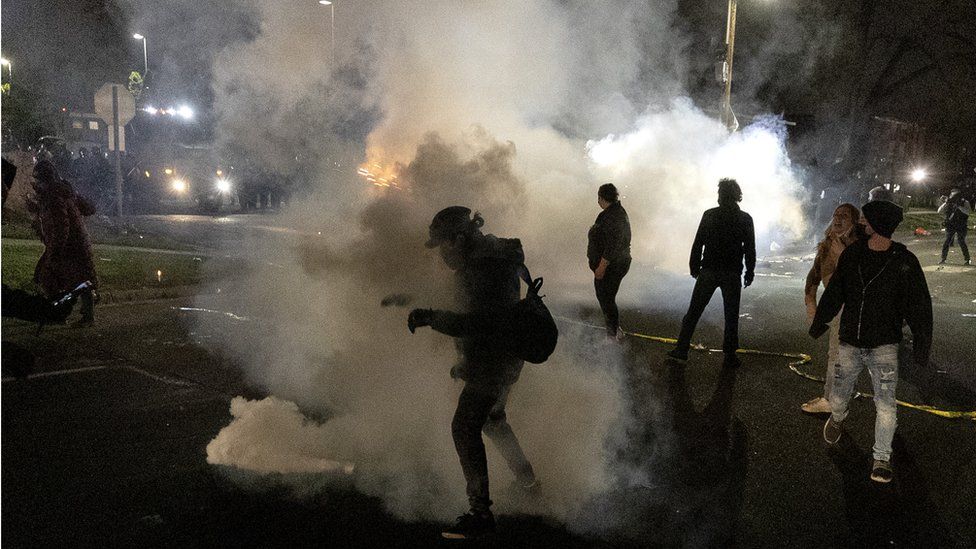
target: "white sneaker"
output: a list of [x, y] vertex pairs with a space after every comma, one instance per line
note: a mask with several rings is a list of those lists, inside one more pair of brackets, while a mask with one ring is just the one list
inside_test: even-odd
[[831, 409], [829, 401], [822, 397], [816, 397], [801, 405], [801, 410], [806, 413], [813, 414], [830, 413]]

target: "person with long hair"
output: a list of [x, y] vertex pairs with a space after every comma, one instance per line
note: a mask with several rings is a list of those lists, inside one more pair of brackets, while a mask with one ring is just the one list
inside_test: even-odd
[[[863, 234], [859, 224], [860, 213], [857, 207], [849, 203], [843, 203], [835, 209], [830, 225], [826, 228], [823, 239], [819, 242], [814, 262], [806, 277], [805, 292], [805, 299], [808, 321], [812, 322], [816, 312], [818, 289], [821, 283], [826, 287], [837, 266], [841, 253], [851, 244], [857, 241]], [[837, 362], [839, 345], [838, 316], [828, 324], [829, 330], [826, 372], [823, 394], [800, 405], [803, 412], [814, 414], [830, 412], [829, 398], [834, 374], [834, 367]]]

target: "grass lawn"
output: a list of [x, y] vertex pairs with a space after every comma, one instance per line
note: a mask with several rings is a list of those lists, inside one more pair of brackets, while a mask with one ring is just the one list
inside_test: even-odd
[[[96, 244], [94, 248], [95, 267], [101, 290], [132, 290], [144, 288], [159, 288], [199, 284], [206, 278], [212, 279], [224, 272], [241, 269], [243, 261], [223, 258], [211, 258], [200, 256], [137, 251]], [[0, 272], [3, 283], [12, 287], [30, 290], [35, 289], [33, 278], [34, 268], [44, 248], [39, 242], [12, 242], [3, 242], [0, 257]]]

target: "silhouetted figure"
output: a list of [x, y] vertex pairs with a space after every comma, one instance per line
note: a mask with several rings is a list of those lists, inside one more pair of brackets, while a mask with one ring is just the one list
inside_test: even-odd
[[613, 184], [608, 183], [601, 186], [598, 191], [598, 204], [602, 210], [588, 233], [588, 242], [587, 255], [589, 267], [594, 274], [594, 284], [598, 301], [605, 317], [607, 336], [618, 341], [624, 337], [619, 327], [619, 313], [615, 300], [622, 280], [629, 270], [632, 261], [630, 252], [631, 230], [628, 215], [619, 200], [619, 192]]
[[[97, 287], [97, 281], [92, 254], [92, 246], [82, 217], [94, 214], [94, 207], [86, 200], [74, 193], [70, 184], [61, 178], [53, 165], [45, 160], [35, 164], [33, 185], [37, 198], [37, 214], [41, 229], [41, 239], [46, 247], [36, 267], [34, 279], [41, 287], [49, 299], [73, 290], [87, 280]], [[81, 294], [81, 318], [75, 326], [90, 326], [94, 321], [94, 298], [92, 289]]]
[[938, 209], [938, 213], [943, 214], [945, 218], [944, 224], [946, 233], [946, 238], [942, 250], [940, 264], [944, 264], [948, 256], [948, 252], [954, 238], [958, 239], [959, 245], [964, 257], [964, 264], [971, 265], [971, 259], [966, 239], [969, 215], [972, 209], [970, 204], [958, 188], [954, 188], [948, 197], [942, 197], [942, 202]]
[[[704, 212], [692, 247], [690, 261], [690, 274], [696, 281], [688, 311], [684, 317], [676, 348], [667, 354], [671, 358], [680, 361], [687, 360], [690, 344], [696, 325], [717, 287], [722, 291], [725, 319], [723, 349], [725, 366], [736, 367], [740, 363], [735, 354], [739, 346], [738, 337], [738, 323], [741, 288], [750, 286], [753, 280], [756, 258], [754, 228], [751, 216], [740, 210], [738, 204], [742, 199], [742, 190], [734, 179], [721, 179], [718, 186], [718, 197], [719, 207]], [[741, 275], [745, 261], [745, 276]]]
[[932, 339], [933, 320], [931, 299], [923, 272], [915, 255], [902, 244], [891, 241], [891, 236], [903, 217], [901, 208], [889, 201], [873, 201], [863, 206], [861, 222], [869, 239], [849, 245], [841, 255], [837, 268], [820, 301], [810, 331], [811, 336], [818, 337], [828, 330], [827, 324], [842, 310], [839, 334], [840, 344], [830, 397], [831, 415], [824, 426], [823, 437], [828, 444], [838, 444], [843, 432], [841, 425], [848, 413], [848, 405], [861, 370], [867, 368], [872, 379], [876, 412], [874, 462], [871, 479], [884, 484], [892, 479], [891, 446], [896, 427], [896, 389], [898, 378], [898, 346], [902, 339], [902, 323], [907, 322], [913, 333], [914, 360], [921, 371], [927, 366]]
[[450, 373], [465, 382], [452, 423], [452, 434], [465, 479], [470, 511], [459, 517], [456, 524], [443, 532], [444, 538], [459, 539], [478, 537], [494, 530], [495, 522], [490, 507], [488, 470], [482, 431], [492, 440], [516, 477], [516, 487], [531, 492], [539, 487], [534, 472], [506, 418], [505, 406], [513, 383], [518, 379], [523, 363], [513, 352], [509, 334], [500, 328], [507, 312], [520, 298], [519, 270], [523, 269], [524, 255], [518, 239], [503, 239], [481, 233], [482, 218], [465, 207], [453, 206], [440, 211], [431, 222], [428, 248], [437, 247], [445, 263], [455, 272], [457, 297], [463, 312], [425, 309], [414, 309], [409, 315], [408, 326], [412, 333], [418, 327], [427, 326], [458, 339], [461, 361]]
[[[862, 236], [859, 224], [860, 212], [854, 205], [846, 203], [839, 206], [834, 212], [832, 222], [825, 232], [824, 238], [818, 245], [814, 262], [806, 277], [805, 294], [808, 321], [812, 322], [816, 312], [817, 290], [821, 283], [826, 287], [836, 269], [839, 258], [844, 249]], [[830, 333], [829, 338], [825, 381], [822, 397], [816, 397], [800, 406], [805, 413], [830, 413], [829, 398], [839, 346], [838, 318], [829, 323]]]

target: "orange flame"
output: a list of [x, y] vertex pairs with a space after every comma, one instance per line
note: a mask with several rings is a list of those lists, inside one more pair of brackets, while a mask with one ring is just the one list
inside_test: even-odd
[[401, 164], [394, 162], [385, 162], [374, 158], [372, 151], [369, 155], [370, 159], [358, 167], [357, 172], [359, 176], [363, 177], [366, 182], [375, 186], [402, 190], [399, 179], [399, 175]]

